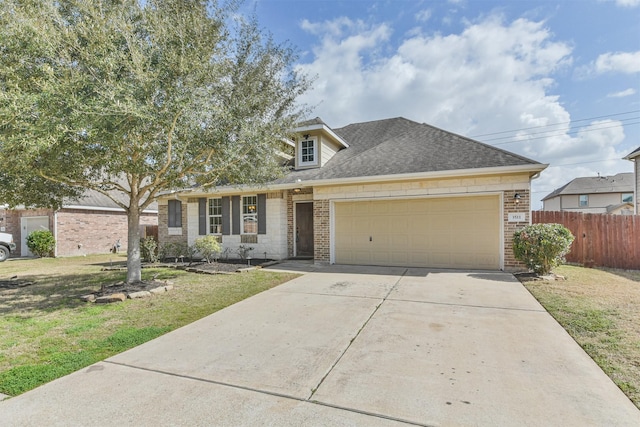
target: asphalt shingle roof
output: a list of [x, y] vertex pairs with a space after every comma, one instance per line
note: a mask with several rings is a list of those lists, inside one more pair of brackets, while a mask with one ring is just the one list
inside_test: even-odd
[[320, 180], [427, 172], [526, 165], [540, 165], [540, 163], [518, 155], [438, 128], [399, 117], [395, 118], [354, 124], [332, 130], [349, 144], [349, 148], [340, 150], [321, 168], [293, 171], [276, 182], [283, 183], [310, 180]]
[[576, 178], [563, 186], [555, 190], [541, 200], [544, 201], [559, 195], [580, 194], [609, 193], [634, 192], [634, 173], [620, 173], [612, 176], [584, 177]]

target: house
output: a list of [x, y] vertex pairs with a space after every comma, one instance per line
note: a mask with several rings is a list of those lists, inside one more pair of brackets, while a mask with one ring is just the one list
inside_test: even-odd
[[[127, 216], [124, 210], [108, 197], [100, 193], [88, 190], [79, 200], [67, 201], [60, 210], [46, 209], [27, 209], [23, 208], [11, 209], [0, 208], [0, 230], [11, 233], [17, 245], [17, 249], [13, 256], [32, 256], [26, 244], [27, 237], [32, 231], [45, 229], [52, 232], [56, 240], [55, 256], [67, 256], [108, 253], [118, 241], [122, 250], [126, 250], [127, 242]], [[141, 214], [141, 231], [145, 231], [147, 226], [158, 226], [157, 204], [155, 202]]]
[[640, 200], [638, 199], [639, 195], [640, 183], [640, 147], [639, 147], [624, 158], [634, 162], [634, 179], [633, 183], [634, 199], [634, 214], [640, 214]]
[[582, 177], [576, 178], [563, 186], [555, 190], [543, 198], [543, 211], [571, 211], [589, 213], [620, 214], [633, 214], [634, 207], [634, 173], [620, 173], [613, 176]]
[[216, 235], [224, 248], [234, 252], [241, 245], [253, 247], [252, 256], [271, 259], [310, 258], [320, 264], [394, 265], [444, 268], [501, 269], [515, 270], [522, 267], [512, 256], [512, 238], [515, 230], [530, 223], [530, 181], [548, 166], [517, 155], [428, 125], [401, 118], [396, 118], [353, 124], [334, 130], [317, 117], [296, 128], [295, 155], [290, 164], [290, 171], [282, 178], [262, 186], [198, 188], [159, 197], [159, 244], [170, 243], [193, 244], [197, 237], [208, 234]]

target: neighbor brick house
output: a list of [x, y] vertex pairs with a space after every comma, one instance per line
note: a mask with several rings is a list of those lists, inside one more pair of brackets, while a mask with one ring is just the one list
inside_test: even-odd
[[634, 179], [633, 183], [634, 199], [634, 214], [640, 214], [640, 200], [638, 200], [639, 196], [640, 184], [640, 147], [639, 147], [624, 158], [634, 162]]
[[499, 269], [514, 270], [522, 267], [513, 257], [511, 241], [515, 230], [530, 223], [530, 183], [547, 165], [431, 126], [399, 118], [352, 124], [339, 129], [332, 129], [318, 117], [296, 128], [297, 138], [290, 143], [295, 149], [289, 172], [282, 178], [262, 186], [197, 188], [164, 196], [158, 199], [160, 243], [175, 242], [191, 244], [200, 236], [211, 234], [218, 236], [224, 248], [234, 251], [241, 245], [253, 247], [252, 257], [277, 259], [307, 257], [324, 264], [394, 265], [444, 268]]
[[[26, 244], [26, 238], [32, 231], [45, 229], [52, 232], [56, 240], [55, 256], [69, 256], [102, 253], [108, 253], [118, 240], [123, 251], [127, 249], [127, 217], [125, 211], [109, 198], [95, 191], [87, 191], [81, 199], [65, 203], [61, 209], [0, 209], [0, 229], [12, 234], [18, 250], [11, 257], [27, 256], [31, 255]], [[141, 230], [145, 230], [145, 226], [158, 225], [157, 204], [153, 203], [140, 217]]]
[[569, 211], [589, 213], [630, 215], [634, 213], [634, 173], [620, 173], [613, 176], [580, 177], [572, 180], [563, 186], [555, 190], [543, 198], [543, 211]]

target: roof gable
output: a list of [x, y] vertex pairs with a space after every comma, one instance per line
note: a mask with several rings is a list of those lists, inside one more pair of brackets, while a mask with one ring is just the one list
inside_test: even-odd
[[634, 186], [634, 173], [620, 173], [612, 176], [584, 177], [576, 178], [563, 186], [555, 190], [543, 198], [543, 201], [560, 195], [579, 194], [612, 193], [633, 192]]

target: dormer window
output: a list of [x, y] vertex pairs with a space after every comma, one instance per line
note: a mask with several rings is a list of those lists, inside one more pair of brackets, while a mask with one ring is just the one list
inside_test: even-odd
[[318, 164], [318, 149], [316, 139], [307, 137], [300, 141], [299, 146], [299, 156], [298, 158], [299, 166], [314, 166]]

